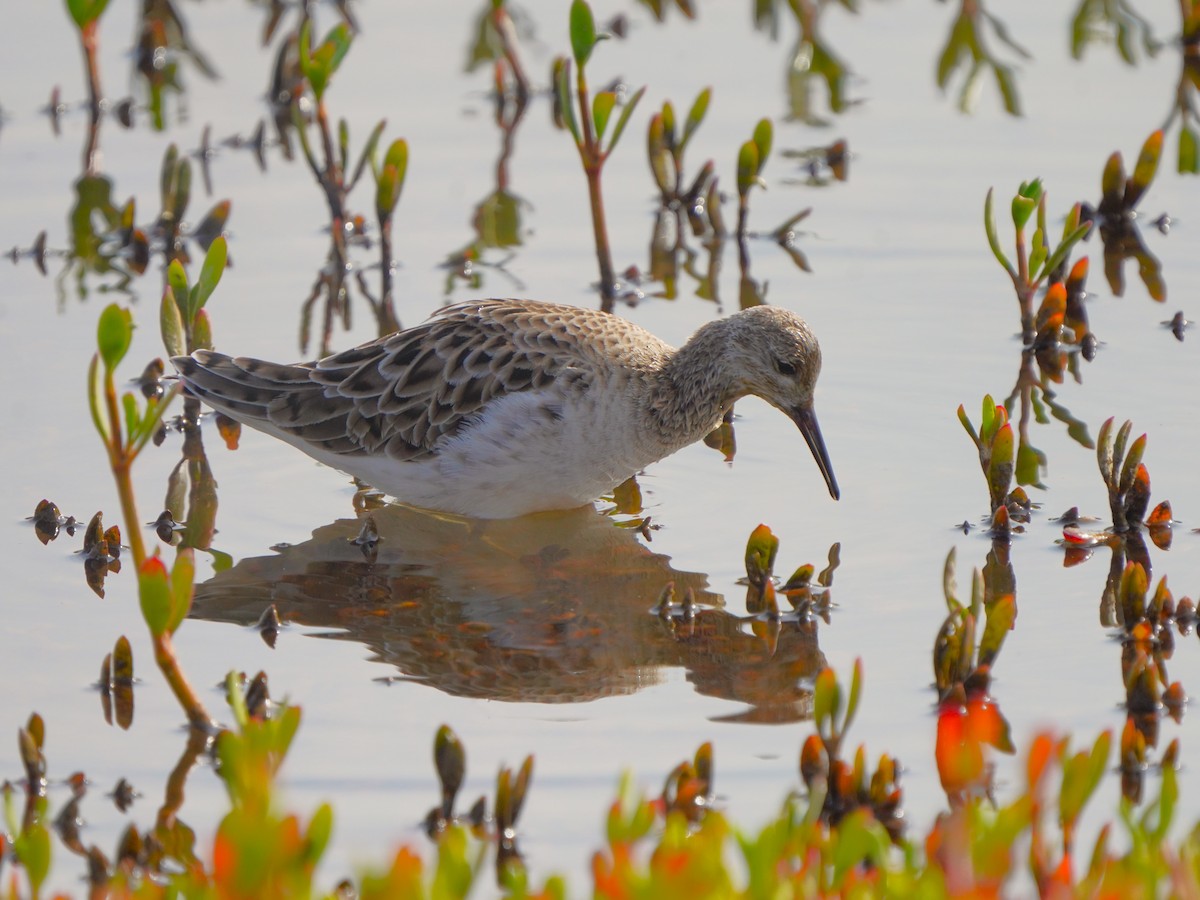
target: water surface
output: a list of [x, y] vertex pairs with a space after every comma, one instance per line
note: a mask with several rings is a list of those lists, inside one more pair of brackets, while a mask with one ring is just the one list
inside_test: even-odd
[[[856, 17], [831, 8], [821, 29], [851, 67], [851, 108], [820, 126], [789, 120], [785, 82], [796, 26], [785, 12], [776, 42], [753, 30], [745, 4], [712, 4], [697, 20], [658, 25], [632, 3], [597, 9], [630, 17], [630, 37], [601, 45], [590, 75], [650, 87], [604, 177], [616, 266], [647, 268], [655, 193], [643, 151], [647, 115], [667, 97], [684, 109], [703, 85], [715, 85], [710, 114], [687, 153], [690, 168], [711, 157], [730, 191], [736, 151], [761, 116], [775, 119], [778, 151], [848, 140], [853, 155], [849, 182], [815, 189], [795, 162], [774, 155], [752, 200], [751, 226], [765, 232], [810, 205], [800, 244], [814, 271], [806, 274], [767, 240], [751, 244], [752, 274], [770, 301], [804, 314], [820, 337], [826, 361], [816, 403], [844, 499], [831, 502], [801, 437], [784, 417], [755, 399], [738, 404], [736, 461], [698, 444], [653, 467], [640, 479], [653, 541], [586, 510], [540, 525], [499, 526], [486, 535], [390, 513], [384, 558], [374, 568], [355, 558], [352, 484], [277, 441], [248, 432], [234, 454], [206, 435], [220, 500], [218, 547], [239, 564], [206, 584], [177, 642], [185, 667], [214, 710], [223, 708], [216, 686], [229, 669], [268, 672], [274, 692], [304, 706], [304, 727], [285, 768], [286, 798], [299, 811], [333, 800], [338, 822], [328, 879], [419, 835], [418, 822], [437, 798], [429, 747], [437, 725], [449, 722], [468, 746], [467, 798], [489, 790], [496, 767], [536, 754], [535, 780], [520, 829], [534, 871], [568, 871], [578, 892], [619, 772], [631, 767], [648, 792], [703, 740], [715, 742], [717, 794], [739, 824], [756, 828], [797, 785], [807, 682], [823, 660], [844, 674], [862, 657], [867, 688], [851, 740], [900, 758], [912, 834], [920, 835], [945, 803], [934, 763], [930, 650], [943, 615], [942, 560], [956, 546], [962, 585], [991, 544], [954, 526], [987, 514], [987, 491], [954, 409], [1009, 395], [1021, 363], [1016, 302], [982, 235], [982, 202], [992, 184], [1004, 202], [1022, 179], [1043, 177], [1055, 220], [1077, 199], [1098, 200], [1104, 159], [1119, 148], [1130, 165], [1145, 137], [1167, 119], [1181, 62], [1173, 48], [1130, 68], [1100, 45], [1076, 63], [1067, 52], [1069, 8], [1022, 2], [1005, 5], [1005, 22], [1033, 56], [1017, 68], [1024, 117], [1007, 116], [987, 78], [971, 116], [935, 88], [934, 67], [954, 11], [937, 4], [867, 4]], [[161, 352], [154, 323], [161, 283], [154, 271], [125, 287], [91, 274], [80, 282], [52, 257], [47, 277], [25, 259], [0, 280], [0, 355], [8, 381], [1, 441], [9, 534], [0, 723], [13, 730], [35, 709], [46, 718], [52, 775], [83, 769], [103, 791], [124, 775], [146, 794], [132, 815], [145, 828], [183, 741], [180, 716], [152, 663], [128, 573], [110, 578], [102, 601], [83, 585], [75, 540], [37, 547], [24, 520], [44, 495], [84, 519], [100, 508], [115, 522], [116, 498], [85, 408], [84, 378], [99, 310], [112, 299], [132, 304], [139, 327], [128, 371]], [[462, 71], [474, 12], [430, 4], [357, 8], [363, 30], [328, 98], [359, 141], [379, 117], [411, 145], [410, 174], [396, 219], [397, 313], [411, 325], [448, 301], [512, 295], [592, 305], [595, 270], [583, 177], [568, 137], [552, 128], [546, 97], [535, 97], [514, 138], [507, 189], [520, 199], [521, 247], [490, 252], [478, 286], [448, 283], [441, 261], [473, 240], [473, 208], [493, 192], [501, 140], [488, 98], [488, 70]], [[1158, 324], [1178, 310], [1197, 316], [1199, 183], [1174, 172], [1173, 131], [1162, 169], [1141, 207], [1177, 220], [1168, 238], [1146, 229], [1169, 286], [1166, 304], [1150, 301], [1130, 265], [1125, 297], [1110, 296], [1093, 239], [1089, 313], [1100, 351], [1057, 395], [1093, 436], [1109, 415], [1147, 432], [1154, 501], [1170, 498], [1180, 522], [1170, 552], [1151, 551], [1155, 579], [1166, 574], [1177, 596], [1200, 592], [1196, 447], [1197, 333], [1180, 342]], [[1071, 506], [1108, 517], [1095, 459], [1056, 422], [1032, 426], [1048, 465], [1032, 524], [1012, 542], [1019, 617], [996, 668], [994, 690], [1020, 747], [1043, 726], [1074, 734], [1081, 743], [1124, 722], [1119, 646], [1099, 620], [1109, 552], [1067, 569], [1051, 517]], [[299, 309], [325, 256], [324, 203], [306, 168], [270, 153], [264, 175], [250, 153], [221, 149], [212, 161], [213, 197], [233, 199], [230, 269], [210, 305], [219, 350], [276, 359], [301, 359]], [[57, 83], [68, 98], [84, 95], [66, 15], [53, 3], [10, 9], [0, 154], [0, 244], [26, 246], [45, 228], [50, 247], [63, 248], [85, 124], [72, 110], [57, 139], [39, 110]], [[187, 70], [187, 101], [170, 103], [165, 133], [104, 125], [102, 170], [147, 220], [157, 205], [158, 162], [168, 142], [192, 151], [209, 122], [215, 138], [250, 132], [261, 116], [271, 52], [259, 47], [257, 7], [231, 3], [184, 5], [194, 38], [222, 75], [212, 83]], [[783, 574], [841, 544], [831, 621], [788, 631], [773, 652], [742, 623], [744, 540], [760, 521], [780, 535]], [[738, 254], [726, 246], [714, 302], [682, 275], [676, 300], [648, 297], [618, 311], [674, 343], [738, 305]], [[91, 684], [118, 634], [130, 636], [141, 682], [131, 731], [104, 726]], [[563, 4], [524, 3], [526, 65], [540, 88], [567, 39]], [[693, 586], [706, 607], [695, 636], [668, 633], [648, 611], [665, 580]], [[103, 22], [104, 80], [115, 97], [127, 92], [129, 9], [116, 3]], [[180, 444], [177, 435], [137, 465], [142, 518], [156, 516]], [[191, 775], [185, 818], [204, 834], [227, 802], [218, 780], [203, 770]], [[1185, 820], [1200, 814], [1191, 761], [1200, 738], [1192, 713], [1161, 731], [1182, 741]], [[86, 806], [87, 839], [112, 848], [126, 819], [95, 795]], [[248, 627], [269, 596], [293, 615], [273, 651]], [[1187, 689], [1200, 690], [1200, 647], [1182, 638], [1168, 669]], [[345, 348], [375, 335], [361, 303], [334, 345]], [[998, 793], [1021, 783], [1018, 763], [999, 758]], [[5, 778], [20, 774], [15, 744], [0, 751]], [[1118, 784], [1109, 777], [1098, 807], [1107, 815]]]

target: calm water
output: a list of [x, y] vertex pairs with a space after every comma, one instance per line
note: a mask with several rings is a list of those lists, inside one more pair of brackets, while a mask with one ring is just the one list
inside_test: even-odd
[[[703, 740], [714, 740], [718, 795], [740, 824], [755, 828], [795, 786], [807, 679], [824, 659], [843, 674], [862, 656], [867, 690], [850, 739], [902, 760], [911, 834], [920, 835], [945, 803], [934, 763], [930, 650], [943, 615], [941, 564], [955, 546], [963, 587], [991, 544], [954, 526], [986, 515], [987, 496], [973, 447], [953, 415], [961, 402], [976, 419], [982, 395], [1008, 396], [1020, 368], [1017, 304], [981, 230], [983, 194], [995, 184], [1002, 211], [1018, 181], [1041, 175], [1055, 223], [1075, 199], [1097, 200], [1104, 159], [1119, 148], [1128, 162], [1171, 110], [1181, 59], [1173, 48], [1128, 67], [1105, 45], [1070, 60], [1068, 4], [1007, 3], [1004, 21], [1033, 57], [1017, 67], [1024, 118], [1006, 116], [989, 76], [969, 116], [933, 80], [953, 11], [941, 4], [868, 4], [857, 17], [831, 8], [821, 30], [852, 70], [849, 111], [833, 116], [814, 88], [823, 127], [787, 120], [786, 78], [796, 26], [784, 13], [777, 42], [752, 29], [747, 4], [712, 4], [697, 21], [657, 25], [633, 3], [598, 6], [598, 19], [628, 14], [630, 37], [601, 45], [590, 71], [596, 85], [618, 76], [650, 88], [604, 178], [616, 267], [647, 267], [655, 193], [644, 155], [647, 116], [666, 98], [685, 109], [702, 86], [715, 85], [710, 114], [688, 150], [689, 174], [710, 156], [731, 190], [736, 149], [763, 115], [776, 119], [776, 150], [799, 150], [845, 137], [853, 153], [849, 182], [815, 189], [794, 161], [773, 155], [752, 203], [751, 226], [766, 232], [809, 205], [801, 245], [814, 271], [804, 274], [770, 241], [752, 243], [752, 271], [772, 302], [801, 312], [820, 335], [826, 363], [816, 403], [844, 499], [831, 501], [795, 427], [760, 401], [739, 403], [735, 463], [699, 445], [655, 466], [641, 479], [652, 543], [589, 512], [478, 533], [389, 512], [380, 564], [368, 572], [350, 545], [353, 485], [269, 437], [246, 433], [236, 454], [207, 437], [220, 497], [217, 546], [240, 563], [203, 590], [202, 620], [189, 621], [177, 637], [184, 666], [214, 711], [224, 708], [216, 686], [228, 670], [267, 671], [275, 694], [303, 705], [304, 725], [284, 771], [288, 801], [299, 811], [333, 800], [338, 823], [328, 882], [404, 840], [423, 842], [417, 823], [437, 798], [429, 747], [437, 725], [449, 722], [468, 746], [467, 799], [490, 790], [495, 769], [536, 753], [535, 781], [521, 824], [522, 846], [536, 872], [568, 871], [577, 893], [619, 772], [632, 767], [648, 792]], [[35, 709], [46, 718], [51, 775], [84, 769], [98, 788], [85, 804], [86, 840], [111, 850], [126, 820], [100, 795], [123, 775], [146, 795], [131, 812], [139, 828], [152, 824], [166, 774], [183, 748], [181, 717], [153, 664], [128, 573], [110, 578], [103, 601], [86, 589], [70, 538], [39, 548], [24, 520], [43, 496], [83, 519], [99, 509], [116, 522], [116, 495], [87, 415], [83, 385], [99, 309], [112, 299], [133, 304], [140, 328], [126, 371], [161, 353], [155, 320], [161, 281], [153, 271], [121, 290], [113, 277], [78, 278], [53, 257], [45, 277], [26, 259], [0, 279], [0, 354], [7, 382], [1, 438], [9, 551], [1, 658], [0, 725], [11, 735]], [[411, 325], [447, 301], [508, 294], [591, 305], [595, 266], [583, 179], [569, 138], [552, 128], [546, 98], [537, 96], [517, 131], [507, 177], [520, 207], [522, 247], [488, 253], [480, 287], [448, 283], [442, 260], [471, 242], [473, 208], [493, 191], [501, 139], [487, 98], [490, 71], [463, 72], [476, 9], [359, 7], [362, 31], [328, 97], [360, 142], [379, 117], [411, 146], [409, 177], [396, 219], [397, 313]], [[1176, 220], [1168, 238], [1147, 226], [1145, 241], [1162, 262], [1168, 301], [1151, 302], [1129, 263], [1125, 297], [1111, 297], [1093, 239], [1089, 313], [1101, 349], [1056, 398], [1094, 434], [1109, 415], [1147, 432], [1154, 502], [1169, 498], [1180, 521], [1170, 552], [1151, 551], [1155, 579], [1165, 574], [1177, 597], [1200, 593], [1199, 483], [1195, 474], [1199, 332], [1180, 342], [1158, 324], [1179, 310], [1198, 316], [1200, 182], [1174, 173], [1176, 129], [1142, 211]], [[1038, 513], [1011, 549], [1020, 615], [997, 664], [994, 691], [1020, 747], [1043, 726], [1075, 734], [1080, 744], [1124, 723], [1119, 646], [1099, 621], [1109, 553], [1065, 569], [1054, 516], [1071, 506], [1108, 518], [1094, 457], [1056, 422], [1032, 425], [1031, 439], [1049, 458]], [[279, 359], [299, 358], [299, 309], [326, 254], [324, 201], [305, 167], [270, 152], [265, 176], [248, 153], [222, 149], [212, 161], [213, 197], [195, 197], [194, 210], [231, 197], [231, 268], [210, 305], [219, 350]], [[85, 127], [83, 112], [68, 112], [58, 139], [39, 110], [57, 83], [68, 99], [84, 96], [74, 37], [58, 4], [21, 4], [8, 11], [0, 159], [0, 246], [27, 245], [45, 228], [51, 248], [64, 248]], [[156, 211], [159, 159], [170, 141], [192, 151], [208, 123], [216, 140], [255, 128], [274, 52], [259, 46], [260, 12], [244, 3], [184, 5], [193, 38], [222, 76], [212, 83], [185, 65], [186, 101], [170, 100], [166, 132], [104, 124], [102, 169], [147, 222]], [[739, 624], [743, 543], [760, 521], [777, 531], [783, 574], [841, 544], [831, 624], [782, 638], [773, 657]], [[651, 298], [621, 312], [672, 342], [738, 305], [737, 253], [726, 246], [714, 304], [683, 274], [675, 301]], [[141, 682], [131, 731], [105, 726], [91, 684], [118, 634], [130, 636]], [[525, 66], [542, 87], [554, 55], [567, 49], [565, 3], [523, 3]], [[711, 607], [699, 638], [672, 638], [646, 612], [666, 579], [694, 586]], [[116, 3], [102, 24], [103, 78], [111, 96], [129, 92], [131, 10]], [[180, 445], [176, 436], [138, 463], [141, 517], [156, 516]], [[206, 834], [227, 803], [219, 781], [202, 769], [191, 774], [183, 818]], [[1162, 743], [1181, 738], [1185, 819], [1200, 816], [1194, 761], [1200, 735], [1193, 710], [1178, 725], [1164, 719]], [[249, 627], [270, 595], [295, 619], [271, 651]], [[1200, 691], [1200, 649], [1192, 635], [1168, 663], [1171, 678]], [[337, 348], [373, 337], [371, 318], [361, 301]], [[0, 747], [0, 776], [20, 777], [15, 741]], [[1020, 782], [1019, 765], [999, 758], [998, 794]], [[1110, 777], [1097, 808], [1109, 815], [1118, 787]], [[1163, 37], [1179, 28], [1168, 16], [1153, 23]], [[992, 36], [997, 56], [1016, 58]]]

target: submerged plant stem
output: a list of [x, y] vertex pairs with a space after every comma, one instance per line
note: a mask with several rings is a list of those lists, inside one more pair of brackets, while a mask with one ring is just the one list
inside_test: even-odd
[[209, 734], [213, 731], [214, 721], [208, 713], [181, 669], [169, 634], [165, 633], [157, 637], [151, 636], [154, 647], [155, 660], [177, 700], [183, 708], [193, 729]]

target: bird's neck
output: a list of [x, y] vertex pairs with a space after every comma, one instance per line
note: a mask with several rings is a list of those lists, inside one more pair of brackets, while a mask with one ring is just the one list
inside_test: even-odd
[[665, 433], [678, 437], [680, 446], [700, 439], [712, 429], [745, 391], [738, 389], [727, 361], [729, 347], [724, 325], [726, 320], [717, 320], [704, 326], [664, 364], [657, 376], [649, 401], [650, 411]]

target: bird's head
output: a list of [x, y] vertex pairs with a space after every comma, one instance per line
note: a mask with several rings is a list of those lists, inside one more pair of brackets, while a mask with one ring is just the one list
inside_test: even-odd
[[790, 417], [804, 436], [827, 484], [831, 496], [838, 500], [840, 493], [814, 411], [813, 394], [821, 366], [821, 353], [816, 337], [803, 319], [788, 310], [770, 306], [757, 306], [739, 313], [729, 319], [728, 352], [735, 358], [736, 388], [738, 395], [752, 394], [761, 398]]

